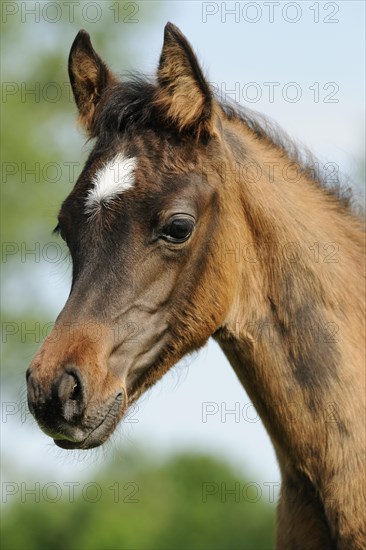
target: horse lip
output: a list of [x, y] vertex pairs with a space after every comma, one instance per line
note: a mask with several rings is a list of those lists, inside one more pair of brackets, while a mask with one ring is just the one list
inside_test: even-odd
[[55, 438], [54, 443], [59, 447], [66, 450], [79, 449], [90, 449], [99, 446], [105, 442], [116, 426], [120, 415], [121, 408], [121, 404], [123, 401], [123, 392], [118, 393], [103, 419], [98, 425], [89, 432], [85, 438], [81, 440], [77, 440], [69, 438]]
[[69, 439], [54, 439], [54, 443], [59, 447], [63, 449], [76, 449], [81, 448], [80, 446], [83, 440], [81, 442], [79, 441], [73, 441]]
[[45, 434], [54, 439], [54, 441], [60, 441], [62, 440], [71, 442], [75, 442], [79, 441], [84, 438], [84, 434], [82, 429], [78, 427], [72, 425], [68, 425], [65, 423], [59, 431], [50, 428], [41, 420], [37, 420], [38, 425]]

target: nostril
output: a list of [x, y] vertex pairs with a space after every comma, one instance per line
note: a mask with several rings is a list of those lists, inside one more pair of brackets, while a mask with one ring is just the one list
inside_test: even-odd
[[78, 401], [81, 397], [81, 385], [79, 380], [77, 376], [73, 373], [69, 373], [65, 372], [62, 376], [59, 382], [58, 389], [58, 396], [61, 402], [65, 402], [68, 400]]
[[78, 400], [78, 399], [81, 395], [81, 389], [80, 384], [76, 381], [71, 393], [69, 397], [69, 399], [74, 400]]
[[60, 412], [62, 417], [69, 422], [75, 421], [83, 413], [84, 405], [84, 395], [82, 382], [76, 371], [75, 367], [67, 369], [62, 375], [58, 381], [57, 388], [57, 395], [61, 408]]

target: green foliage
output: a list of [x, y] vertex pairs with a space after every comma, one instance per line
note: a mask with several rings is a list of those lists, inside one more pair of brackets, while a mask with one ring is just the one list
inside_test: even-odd
[[[264, 494], [248, 491], [248, 481], [237, 475], [225, 464], [204, 456], [181, 455], [171, 459], [163, 465], [153, 465], [135, 457], [132, 465], [122, 456], [106, 467], [99, 477], [87, 491], [75, 491], [75, 502], [64, 500], [46, 502], [53, 498], [51, 490], [48, 497], [41, 484], [39, 503], [34, 502], [35, 496], [24, 497], [4, 511], [1, 548], [5, 550], [102, 550], [106, 549], [151, 550], [247, 550], [269, 549], [273, 547], [274, 508], [263, 500]], [[229, 492], [236, 488], [236, 493]]]

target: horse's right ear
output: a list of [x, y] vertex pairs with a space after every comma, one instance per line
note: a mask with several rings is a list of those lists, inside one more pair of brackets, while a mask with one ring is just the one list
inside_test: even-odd
[[80, 30], [73, 43], [69, 54], [68, 69], [70, 81], [75, 101], [79, 111], [79, 121], [86, 131], [93, 136], [93, 125], [95, 109], [106, 88], [111, 85], [118, 82], [107, 66], [96, 53], [92, 46], [89, 34], [84, 30]]

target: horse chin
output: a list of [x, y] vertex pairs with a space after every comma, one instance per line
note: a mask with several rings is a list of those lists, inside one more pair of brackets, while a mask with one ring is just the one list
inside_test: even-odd
[[105, 443], [115, 429], [123, 413], [123, 394], [118, 394], [103, 420], [93, 429], [88, 434], [84, 439], [78, 440], [62, 437], [54, 438], [54, 443], [59, 447], [66, 450], [71, 450], [75, 449], [86, 450], [98, 447]]
[[102, 439], [92, 438], [90, 440], [88, 436], [85, 440], [79, 441], [72, 441], [65, 439], [54, 439], [54, 443], [60, 448], [64, 450], [87, 450], [101, 446], [109, 437], [110, 433], [106, 437]]

